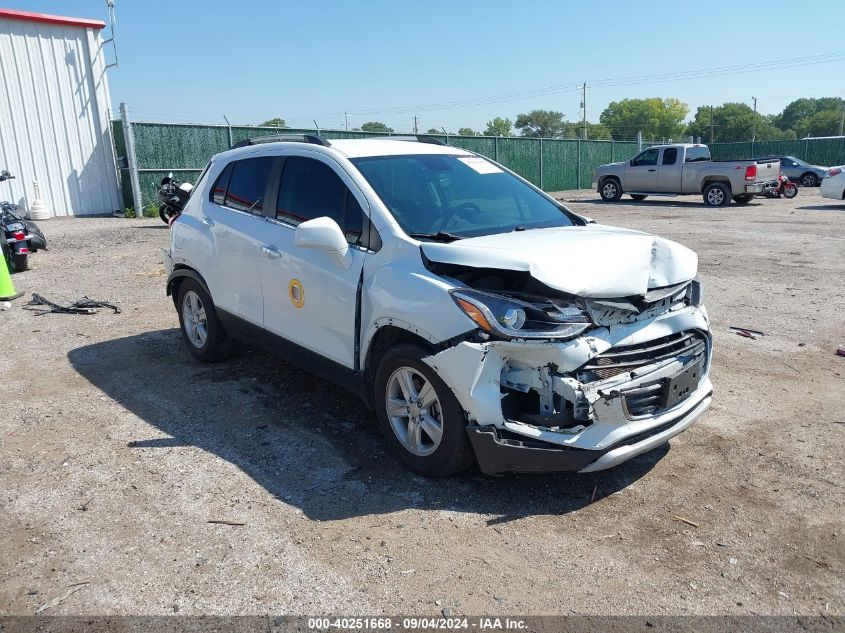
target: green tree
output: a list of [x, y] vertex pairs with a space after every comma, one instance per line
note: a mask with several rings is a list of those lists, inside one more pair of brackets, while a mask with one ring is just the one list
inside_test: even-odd
[[457, 134], [461, 136], [476, 136], [477, 134], [475, 131], [470, 128], [466, 127], [461, 127], [460, 129], [459, 127]]
[[542, 110], [534, 110], [526, 114], [519, 114], [516, 120], [515, 127], [520, 131], [522, 136], [532, 136], [548, 138], [555, 138], [563, 136], [568, 123], [564, 120], [564, 116], [561, 112]]
[[781, 130], [793, 130], [798, 137], [832, 135], [839, 134], [840, 124], [845, 107], [845, 100], [838, 97], [824, 97], [820, 98], [803, 98], [795, 100], [786, 106], [781, 114], [775, 117], [775, 122]]
[[367, 122], [361, 125], [361, 131], [390, 133], [394, 131], [393, 129], [381, 122], [371, 121], [372, 122]]
[[283, 128], [287, 127], [284, 119], [280, 118], [272, 118], [260, 124], [260, 126], [265, 127], [276, 127]]
[[501, 117], [496, 117], [492, 120], [487, 122], [487, 126], [484, 135], [489, 136], [495, 136], [508, 137], [512, 136], [513, 123], [510, 119]]
[[685, 135], [700, 136], [705, 142], [725, 142], [748, 141], [752, 140], [752, 135], [757, 141], [772, 140], [787, 140], [795, 137], [793, 132], [779, 129], [773, 122], [772, 118], [753, 111], [749, 105], [744, 103], [725, 103], [712, 109], [712, 127], [714, 138], [711, 139], [711, 106], [702, 106], [698, 108], [694, 118], [687, 127]]
[[845, 114], [842, 109], [836, 110], [827, 109], [817, 112], [799, 122], [794, 129], [798, 137], [817, 136], [832, 136], [840, 134], [843, 117]]
[[683, 122], [689, 111], [688, 105], [675, 98], [647, 98], [645, 99], [627, 99], [611, 102], [600, 116], [600, 122], [609, 129], [612, 137], [618, 139], [636, 137], [638, 132], [642, 132], [645, 139], [666, 138], [677, 138], [683, 133], [684, 127]]
[[441, 132], [442, 131], [435, 129], [437, 128], [429, 128], [426, 133], [430, 135], [433, 134], [440, 134]]

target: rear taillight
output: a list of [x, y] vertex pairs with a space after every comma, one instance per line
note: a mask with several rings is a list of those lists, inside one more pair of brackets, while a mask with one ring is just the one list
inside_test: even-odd
[[838, 167], [836, 168], [832, 168], [828, 170], [828, 177], [838, 176], [841, 172], [842, 174], [842, 169]]
[[18, 231], [14, 233], [13, 232], [13, 237], [15, 240], [22, 241], [26, 239], [25, 233], [22, 231]]
[[29, 253], [29, 249], [25, 247], [22, 247], [18, 249], [18, 254], [27, 254]]
[[745, 181], [755, 181], [757, 174], [757, 165], [753, 164], [746, 167], [745, 174]]

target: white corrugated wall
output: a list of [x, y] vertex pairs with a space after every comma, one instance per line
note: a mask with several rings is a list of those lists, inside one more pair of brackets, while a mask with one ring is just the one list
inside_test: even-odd
[[12, 201], [29, 209], [34, 198], [33, 179], [38, 181], [41, 197], [54, 216], [108, 214], [122, 207], [115, 170], [108, 110], [110, 101], [102, 40], [98, 29], [40, 23], [0, 17], [0, 170], [7, 169], [18, 178], [0, 184], [0, 199]]

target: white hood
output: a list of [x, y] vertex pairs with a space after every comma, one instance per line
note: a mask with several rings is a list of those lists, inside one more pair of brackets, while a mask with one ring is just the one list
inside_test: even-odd
[[581, 227], [564, 227], [519, 231], [465, 239], [449, 243], [423, 243], [421, 249], [430, 261], [482, 268], [490, 268], [529, 272], [535, 279], [552, 288], [578, 296], [597, 298], [614, 298], [643, 295], [650, 289], [673, 285], [693, 279], [697, 271], [697, 254], [676, 242], [632, 230], [593, 224]]

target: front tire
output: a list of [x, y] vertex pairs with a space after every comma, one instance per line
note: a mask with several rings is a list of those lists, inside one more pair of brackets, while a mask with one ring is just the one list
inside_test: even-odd
[[748, 203], [754, 198], [754, 194], [740, 194], [733, 197], [734, 202], [739, 205], [743, 205]]
[[814, 187], [819, 185], [819, 179], [815, 174], [811, 173], [807, 173], [802, 175], [800, 181], [802, 186], [807, 187]]
[[722, 207], [730, 204], [731, 197], [729, 188], [722, 183], [717, 182], [707, 185], [703, 191], [703, 196], [704, 204], [709, 207]]
[[376, 371], [374, 383], [374, 398], [379, 425], [389, 447], [409, 469], [428, 477], [447, 477], [461, 472], [473, 463], [474, 456], [466, 429], [466, 423], [463, 410], [452, 392], [432, 368], [421, 359], [430, 354], [417, 345], [402, 343], [388, 350], [382, 358]]
[[27, 253], [12, 253], [12, 263], [14, 268], [16, 272], [22, 272], [28, 270], [28, 266], [29, 260]]
[[631, 198], [635, 201], [641, 201], [646, 199], [648, 195], [638, 194], [631, 194]]
[[620, 200], [622, 193], [622, 189], [619, 181], [614, 178], [609, 178], [604, 180], [599, 188], [600, 195], [603, 200], [609, 202], [614, 202]]
[[213, 303], [209, 295], [199, 283], [192, 279], [186, 279], [180, 284], [177, 302], [177, 307], [182, 335], [189, 352], [196, 358], [202, 362], [214, 362], [222, 360], [229, 356], [231, 348], [231, 342], [216, 314]]
[[794, 183], [790, 183], [784, 186], [783, 193], [784, 197], [788, 199], [794, 198], [798, 195], [798, 191], [797, 187]]

